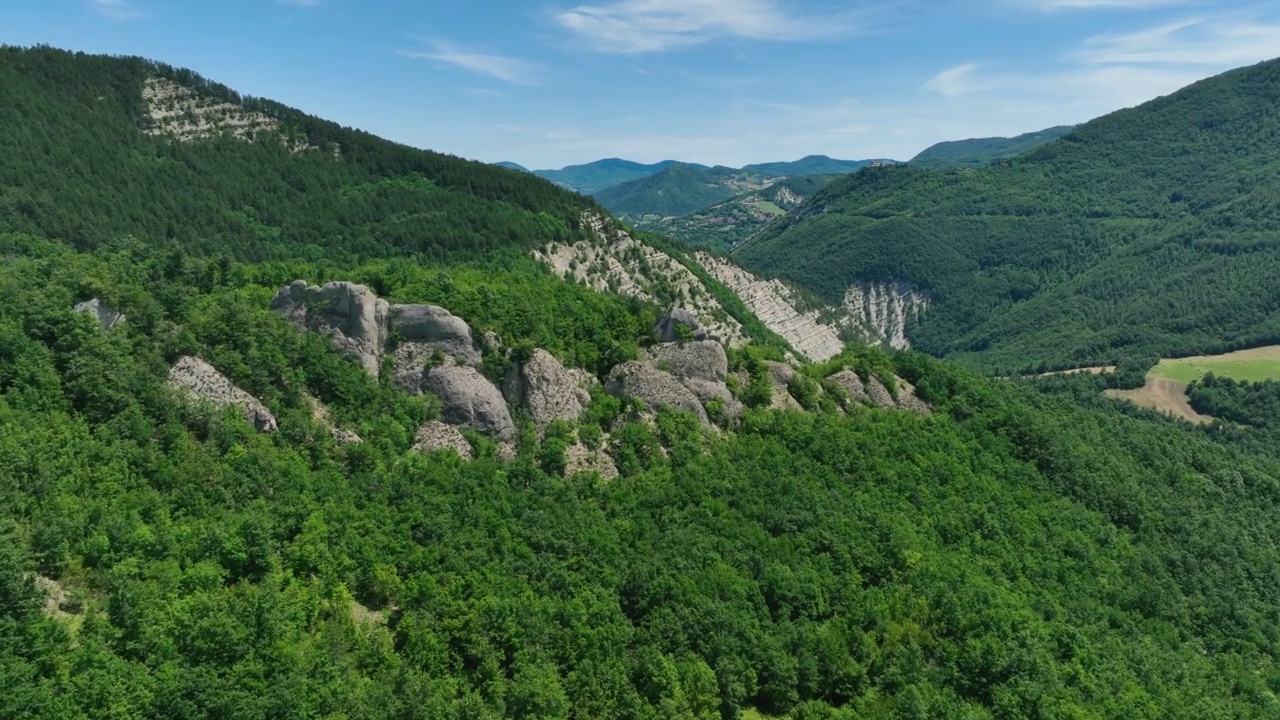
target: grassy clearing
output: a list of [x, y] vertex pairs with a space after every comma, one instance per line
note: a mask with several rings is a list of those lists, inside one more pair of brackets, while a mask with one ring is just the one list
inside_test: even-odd
[[1166, 378], [1157, 377], [1149, 373], [1145, 387], [1134, 390], [1108, 390], [1103, 393], [1109, 397], [1128, 401], [1139, 407], [1151, 409], [1198, 424], [1211, 424], [1215, 418], [1197, 413], [1190, 405], [1186, 392], [1187, 384]]
[[1217, 376], [1255, 382], [1270, 379], [1280, 379], [1280, 346], [1269, 346], [1214, 356], [1201, 356], [1163, 360], [1152, 370], [1152, 375], [1186, 384], [1199, 379], [1211, 371]]

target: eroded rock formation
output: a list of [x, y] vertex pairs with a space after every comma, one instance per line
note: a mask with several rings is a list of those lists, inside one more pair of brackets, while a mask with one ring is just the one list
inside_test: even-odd
[[205, 361], [195, 357], [183, 356], [172, 367], [168, 376], [168, 384], [195, 399], [207, 401], [219, 406], [232, 406], [241, 408], [247, 420], [262, 432], [273, 432], [277, 430], [277, 420], [260, 401], [239, 388]]
[[590, 401], [590, 394], [580, 383], [579, 377], [564, 367], [553, 355], [542, 349], [536, 349], [523, 363], [511, 367], [503, 382], [503, 395], [513, 404], [527, 409], [533, 421], [540, 431], [556, 420], [576, 421]]
[[365, 286], [347, 282], [330, 282], [321, 287], [313, 286], [302, 280], [297, 280], [279, 291], [270, 303], [270, 309], [281, 314], [301, 328], [328, 335], [339, 350], [357, 361], [375, 378], [379, 375], [382, 355], [387, 339], [387, 318], [390, 306]]
[[672, 375], [646, 363], [632, 361], [621, 364], [612, 370], [606, 382], [606, 389], [612, 394], [620, 396], [630, 396], [641, 400], [650, 408], [660, 408], [664, 407], [692, 412], [705, 424], [709, 424], [709, 420], [701, 401], [693, 392]]
[[508, 408], [500, 391], [475, 368], [461, 365], [443, 365], [429, 369], [423, 376], [422, 389], [439, 397], [442, 403], [442, 417], [444, 421], [454, 425], [465, 425], [501, 441], [512, 441], [515, 437], [515, 428]]
[[109, 330], [125, 320], [125, 316], [96, 297], [76, 304], [73, 308], [75, 312], [87, 314], [93, 316], [104, 330]]
[[452, 449], [464, 460], [474, 459], [474, 450], [458, 428], [438, 421], [430, 421], [422, 426], [416, 434], [412, 450], [419, 452], [431, 452]]

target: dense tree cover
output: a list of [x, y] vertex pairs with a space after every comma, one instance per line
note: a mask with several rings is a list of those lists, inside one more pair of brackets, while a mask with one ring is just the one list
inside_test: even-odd
[[986, 167], [993, 162], [1010, 159], [1065, 136], [1073, 130], [1075, 126], [1057, 126], [1052, 128], [1011, 137], [994, 137], [940, 142], [921, 152], [910, 161], [910, 165], [917, 167], [935, 169], [963, 167], [976, 168]]
[[739, 259], [759, 272], [781, 274], [838, 302], [851, 282], [891, 278], [911, 281], [934, 294], [936, 303], [911, 334], [920, 350], [1002, 372], [1025, 370], [1043, 361], [1059, 368], [1106, 363], [1134, 355], [1165, 357], [1218, 351], [1274, 342], [1280, 337], [1280, 287], [1272, 280], [1280, 270], [1280, 210], [1275, 173], [1280, 164], [1280, 62], [1273, 61], [1206, 80], [1172, 95], [1095, 120], [1016, 160], [1012, 167], [967, 171], [927, 171], [904, 168], [866, 169], [830, 185], [800, 210], [739, 251]]
[[1231, 422], [1258, 428], [1280, 428], [1280, 382], [1273, 380], [1258, 382], [1237, 381], [1226, 377], [1218, 377], [1211, 373], [1189, 386], [1188, 395], [1192, 407], [1198, 412]]
[[[655, 308], [559, 281], [527, 259], [527, 247], [572, 230], [578, 199], [516, 173], [342, 136], [367, 165], [222, 140], [183, 146], [129, 135], [122, 124], [140, 72], [157, 72], [229, 97], [229, 92], [178, 71], [135, 61], [4, 50], [5, 127], [26, 133], [1, 139], [33, 177], [4, 174], [4, 228], [0, 236], [0, 717], [233, 718], [736, 718], [748, 709], [797, 718], [1273, 718], [1280, 704], [1280, 461], [1273, 445], [1226, 442], [1216, 433], [973, 375], [925, 357], [854, 347], [829, 364], [804, 367], [789, 389], [809, 412], [772, 412], [766, 360], [782, 358], [783, 346], [752, 346], [731, 353], [738, 396], [751, 408], [726, 431], [704, 428], [690, 415], [661, 411], [651, 423], [632, 404], [597, 392], [581, 423], [555, 425], [541, 439], [524, 420], [515, 458], [501, 459], [493, 443], [472, 434], [479, 460], [409, 451], [416, 428], [439, 412], [433, 400], [408, 396], [266, 309], [273, 292], [289, 280], [358, 279], [393, 301], [440, 303], [519, 350], [536, 345], [600, 374], [636, 354], [653, 324]], [[279, 420], [279, 432], [260, 435], [236, 413], [182, 402], [162, 382], [172, 359], [198, 354], [265, 403]], [[869, 409], [822, 391], [827, 374], [846, 366], [887, 380], [903, 376], [935, 407], [932, 416]], [[592, 473], [565, 477], [564, 447], [574, 438], [611, 454], [621, 475], [608, 484]], [[378, 234], [389, 204], [443, 213], [408, 235]], [[281, 212], [275, 233], [250, 234], [219, 214], [241, 205]], [[151, 149], [188, 170], [125, 172], [114, 146]], [[72, 306], [98, 296], [129, 316], [109, 332]], [[365, 441], [339, 446], [312, 415], [309, 396]], [[65, 198], [40, 157], [68, 161]], [[372, 204], [323, 209], [312, 191], [333, 203], [372, 193]], [[14, 119], [32, 114], [50, 123], [47, 132]], [[483, 369], [496, 378], [505, 360], [495, 354]], [[97, 165], [76, 166], [77, 144]], [[240, 196], [230, 174], [247, 172]], [[182, 200], [174, 188], [208, 193]]]
[[[986, 381], [926, 358], [861, 349], [802, 373], [794, 392], [847, 364], [887, 378], [898, 372], [936, 406], [932, 417], [814, 401], [809, 413], [751, 409], [732, 433], [708, 433], [690, 416], [662, 413], [654, 425], [620, 416], [621, 405], [601, 396], [580, 428], [558, 430], [600, 442], [603, 426], [623, 476], [607, 485], [591, 474], [565, 478], [528, 433], [515, 460], [499, 461], [490, 449], [476, 462], [406, 451], [414, 430], [435, 408], [371, 378], [318, 337], [302, 335], [264, 308], [277, 281], [324, 267], [173, 258], [137, 246], [80, 255], [34, 239], [7, 237], [0, 348], [0, 636], [1, 716], [89, 717], [734, 717], [746, 707], [794, 717], [1274, 717], [1280, 688], [1279, 463], [1268, 453], [1221, 444], [1188, 427], [1077, 406], [1015, 384]], [[485, 314], [517, 344], [552, 339], [505, 315], [563, 296], [598, 304], [600, 312], [571, 315], [555, 334], [624, 346], [650, 319], [643, 309], [550, 279], [380, 262], [352, 270], [398, 299], [450, 301], [480, 328]], [[265, 401], [281, 420], [278, 434], [260, 436], [237, 415], [182, 404], [162, 387], [167, 358], [197, 352]], [[304, 407], [303, 392], [321, 398], [365, 443], [338, 447]], [[69, 307], [90, 292], [109, 298], [131, 317], [109, 333]], [[63, 615], [46, 615], [34, 576], [60, 581]], [[778, 351], [746, 350], [734, 362], [747, 368]], [[619, 329], [608, 341], [591, 338], [612, 314]], [[582, 356], [567, 339], [558, 352]]]
[[758, 188], [771, 183], [770, 176], [763, 173], [746, 171], [723, 167], [706, 168], [677, 162], [654, 174], [604, 189], [593, 194], [598, 202], [616, 215], [632, 217], [655, 216], [664, 217], [684, 215], [698, 209], [732, 198], [747, 189]]
[[[0, 168], [0, 231], [37, 234], [87, 248], [128, 235], [179, 244], [189, 251], [218, 251], [237, 257], [258, 259], [367, 257], [414, 253], [426, 259], [471, 258], [498, 248], [578, 240], [581, 211], [596, 208], [591, 201], [523, 173], [402, 146], [310, 116], [267, 100], [243, 97], [196, 74], [136, 58], [113, 58], [69, 53], [47, 48], [25, 49], [0, 47], [0, 149], [6, 160]], [[278, 120], [283, 134], [317, 149], [297, 153], [284, 143], [263, 139], [250, 143], [229, 138], [188, 144], [139, 132], [150, 124], [141, 92], [145, 77], [168, 78], [216, 99], [234, 102]]]
[[726, 251], [756, 235], [826, 185], [840, 177], [835, 174], [819, 174], [785, 178], [763, 189], [740, 194], [729, 200], [695, 210], [679, 217], [627, 216], [627, 220], [639, 228], [678, 239], [684, 244], [709, 248], [718, 251]]

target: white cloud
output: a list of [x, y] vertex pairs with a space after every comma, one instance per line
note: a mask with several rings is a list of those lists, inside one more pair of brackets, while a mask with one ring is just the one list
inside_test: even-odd
[[524, 60], [498, 55], [467, 51], [447, 42], [433, 42], [431, 51], [399, 51], [401, 55], [409, 58], [433, 60], [453, 65], [475, 73], [484, 75], [513, 84], [533, 84], [537, 68], [532, 64]]
[[1052, 11], [1078, 9], [1145, 9], [1157, 7], [1186, 4], [1187, 0], [1012, 0], [1013, 4], [1020, 6], [1043, 11]]
[[1225, 67], [1256, 63], [1280, 54], [1280, 25], [1246, 18], [1211, 20], [1191, 18], [1127, 34], [1102, 34], [1089, 39], [1078, 57], [1088, 63], [1101, 64], [1171, 64]]
[[980, 66], [976, 63], [965, 63], [940, 72], [924, 84], [924, 89], [935, 91], [950, 97], [975, 92], [983, 87], [974, 75]]
[[655, 52], [704, 43], [717, 38], [732, 37], [756, 40], [793, 41], [836, 36], [852, 28], [849, 18], [839, 18], [796, 15], [780, 7], [775, 0], [616, 0], [610, 4], [582, 5], [555, 14], [555, 22], [581, 37], [599, 51], [621, 53]]
[[115, 19], [133, 19], [143, 17], [144, 13], [128, 0], [90, 0], [90, 5], [97, 11], [102, 14]]

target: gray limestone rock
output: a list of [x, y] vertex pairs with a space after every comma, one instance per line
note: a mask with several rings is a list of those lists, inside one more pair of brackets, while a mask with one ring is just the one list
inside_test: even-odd
[[628, 396], [638, 398], [652, 408], [666, 407], [693, 412], [705, 425], [710, 423], [700, 400], [692, 391], [671, 375], [649, 365], [638, 362], [628, 362], [615, 367], [611, 372], [606, 383], [606, 390], [615, 396]]
[[580, 386], [578, 380], [552, 354], [537, 348], [523, 364], [511, 368], [504, 379], [503, 393], [509, 402], [526, 408], [540, 431], [556, 420], [577, 420], [590, 400], [590, 393]]
[[701, 326], [697, 318], [691, 311], [681, 308], [676, 308], [666, 315], [659, 319], [654, 329], [655, 336], [660, 342], [669, 343], [687, 339], [681, 337], [682, 333], [678, 328], [683, 327], [687, 330], [688, 339], [701, 341], [709, 338], [708, 334]]
[[913, 385], [900, 377], [896, 377], [896, 381], [898, 388], [898, 393], [897, 404], [899, 408], [910, 411], [928, 415], [932, 413], [932, 409], [930, 405], [919, 398]]
[[438, 421], [430, 421], [422, 426], [416, 434], [412, 450], [419, 452], [431, 452], [449, 449], [454, 449], [463, 460], [470, 460], [474, 458], [474, 450], [458, 428]]
[[767, 361], [766, 365], [770, 374], [772, 383], [776, 386], [786, 387], [790, 385], [795, 376], [796, 371], [791, 365], [784, 363], [772, 361]]
[[467, 323], [443, 308], [429, 305], [394, 305], [389, 310], [389, 333], [396, 338], [397, 345], [393, 353], [395, 378], [398, 385], [411, 393], [420, 393], [425, 370], [428, 364], [461, 364], [479, 365], [482, 353], [473, 338], [471, 329]]
[[515, 438], [515, 428], [507, 406], [500, 391], [477, 370], [471, 366], [443, 365], [428, 370], [423, 376], [422, 389], [439, 397], [443, 407], [443, 418], [448, 424], [469, 426], [498, 440], [509, 441]]
[[277, 430], [277, 420], [260, 401], [239, 388], [209, 364], [195, 357], [183, 356], [173, 365], [168, 376], [168, 384], [193, 398], [210, 402], [219, 406], [235, 406], [242, 409], [247, 420], [262, 432], [273, 432]]
[[78, 303], [73, 308], [75, 312], [92, 315], [104, 330], [109, 330], [125, 320], [125, 316], [97, 298], [92, 299]]
[[379, 375], [382, 352], [387, 338], [387, 316], [390, 306], [365, 286], [346, 282], [331, 282], [321, 287], [312, 286], [302, 280], [297, 280], [279, 291], [270, 304], [271, 310], [281, 314], [299, 327], [329, 335], [338, 349], [359, 362], [374, 377]]
[[892, 409], [897, 407], [897, 404], [889, 391], [878, 377], [872, 374], [867, 382], [867, 394], [872, 403], [876, 406], [883, 409]]
[[847, 392], [853, 402], [862, 403], [868, 400], [867, 391], [863, 382], [856, 372], [850, 369], [846, 369], [829, 376], [828, 380]]
[[608, 482], [619, 477], [619, 472], [611, 457], [602, 450], [592, 450], [579, 443], [575, 443], [566, 449], [566, 477], [571, 477], [579, 473], [588, 472], [594, 472], [598, 473], [602, 481]]
[[652, 364], [669, 372], [681, 381], [698, 380], [722, 384], [726, 381], [728, 373], [728, 360], [724, 348], [717, 342], [709, 340], [680, 343], [669, 343], [656, 346], [648, 351], [648, 356]]

